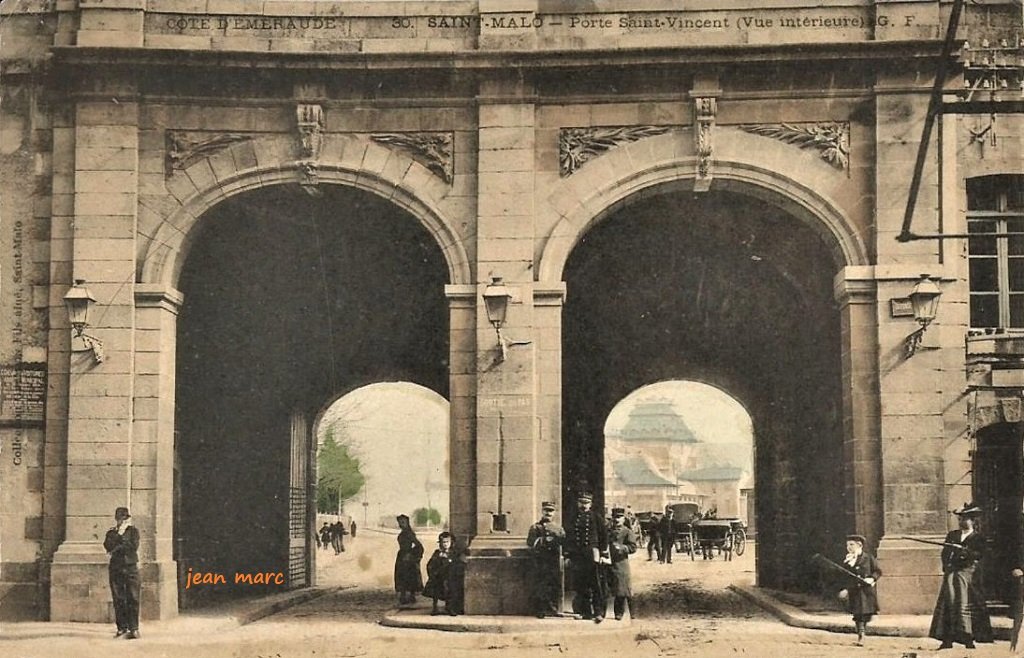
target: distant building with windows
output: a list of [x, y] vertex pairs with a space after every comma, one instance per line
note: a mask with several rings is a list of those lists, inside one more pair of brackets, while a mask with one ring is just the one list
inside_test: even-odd
[[605, 501], [608, 508], [628, 505], [636, 512], [661, 510], [668, 504], [681, 502], [696, 503], [703, 510], [717, 509], [720, 516], [747, 518], [746, 496], [740, 490], [753, 490], [753, 476], [749, 468], [749, 455], [740, 454], [744, 446], [737, 444], [714, 444], [700, 440], [667, 399], [651, 399], [640, 402], [632, 409], [626, 422], [620, 431], [607, 435], [605, 441]]

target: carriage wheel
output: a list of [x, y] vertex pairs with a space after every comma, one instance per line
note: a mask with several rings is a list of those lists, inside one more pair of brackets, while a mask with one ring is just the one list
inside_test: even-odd
[[742, 556], [745, 550], [745, 545], [746, 541], [745, 532], [743, 529], [739, 529], [736, 533], [734, 539], [734, 551], [737, 556]]

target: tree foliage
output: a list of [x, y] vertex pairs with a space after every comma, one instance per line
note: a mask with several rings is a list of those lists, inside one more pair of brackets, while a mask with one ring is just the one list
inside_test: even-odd
[[441, 516], [439, 511], [432, 507], [422, 507], [416, 509], [413, 514], [413, 521], [416, 526], [440, 525], [441, 521]]
[[318, 475], [317, 508], [320, 513], [334, 513], [348, 500], [352, 499], [364, 486], [365, 478], [361, 471], [361, 461], [352, 454], [351, 444], [342, 426], [341, 431], [341, 441], [336, 440], [335, 435], [336, 425], [331, 425], [326, 432], [325, 438], [319, 449], [317, 461]]

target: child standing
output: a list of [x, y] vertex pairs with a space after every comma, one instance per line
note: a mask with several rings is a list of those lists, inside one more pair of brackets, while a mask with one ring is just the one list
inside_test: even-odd
[[848, 609], [855, 623], [858, 645], [862, 644], [866, 630], [866, 625], [878, 611], [878, 605], [875, 584], [882, 574], [876, 559], [865, 551], [866, 540], [862, 535], [852, 534], [846, 537], [847, 554], [842, 565], [852, 576], [844, 589], [840, 591], [839, 596], [847, 601]]
[[445, 601], [447, 606], [449, 595], [448, 580], [453, 558], [452, 551], [453, 539], [451, 533], [446, 531], [439, 534], [438, 539], [438, 547], [431, 556], [426, 566], [428, 581], [422, 593], [432, 599], [432, 608], [431, 615], [439, 615], [438, 600]]

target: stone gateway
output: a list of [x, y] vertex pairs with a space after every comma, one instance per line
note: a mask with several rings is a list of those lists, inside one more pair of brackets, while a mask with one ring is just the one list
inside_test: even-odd
[[[380, 3], [339, 0], [242, 5], [184, 0], [67, 3], [38, 0], [0, 8], [0, 186], [0, 367], [3, 377], [0, 619], [112, 620], [103, 541], [111, 508], [129, 506], [138, 522], [142, 617], [165, 619], [217, 585], [202, 579], [186, 590], [187, 574], [247, 574], [267, 590], [314, 585], [315, 420], [328, 403], [361, 385], [401, 379], [429, 388], [450, 401], [450, 530], [466, 543], [465, 608], [468, 614], [531, 614], [527, 536], [541, 500], [572, 519], [572, 492], [591, 487], [596, 511], [604, 505], [604, 423], [615, 403], [640, 386], [678, 378], [705, 382], [731, 394], [749, 410], [756, 438], [757, 584], [783, 590], [815, 589], [806, 556], [861, 534], [886, 569], [877, 591], [886, 614], [929, 612], [942, 575], [934, 554], [901, 537], [941, 538], [956, 522], [949, 512], [966, 500], [978, 500], [1000, 546], [991, 559], [1007, 572], [1021, 538], [1009, 535], [1021, 507], [1021, 407], [1024, 306], [1020, 256], [1024, 121], [1008, 92], [1021, 87], [1020, 7], [1009, 1], [967, 5], [948, 53], [944, 37], [954, 3], [935, 0], [777, 3], [595, 3], [471, 0], [443, 10], [437, 2]], [[892, 300], [915, 300], [938, 290], [934, 317], [891, 313]], [[500, 322], [487, 318], [496, 290], [506, 306]], [[64, 299], [81, 300], [88, 315], [71, 317]]]

